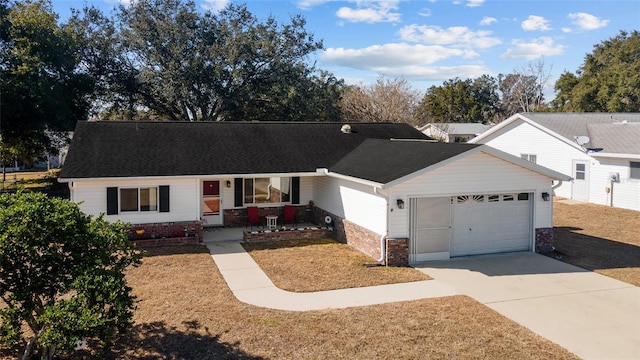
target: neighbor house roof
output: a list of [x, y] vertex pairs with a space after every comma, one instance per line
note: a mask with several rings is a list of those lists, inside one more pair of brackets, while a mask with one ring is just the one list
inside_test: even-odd
[[473, 134], [475, 135], [480, 134], [489, 129], [491, 126], [478, 123], [435, 123], [431, 124], [428, 124], [439, 129], [449, 134], [459, 134], [463, 135], [468, 134]]
[[[550, 131], [562, 137], [566, 142], [576, 146], [575, 137], [580, 136], [589, 136], [590, 142], [585, 144], [584, 148], [603, 148], [602, 153], [635, 154], [640, 154], [640, 145], [638, 141], [640, 130], [640, 113], [522, 113], [513, 116], [472, 140], [471, 143], [476, 143], [508, 126], [516, 121], [523, 121], [528, 122], [546, 131]], [[595, 157], [598, 153], [592, 153]]]
[[60, 175], [61, 180], [71, 179], [124, 177], [283, 173], [314, 172], [319, 168], [329, 168], [367, 139], [430, 139], [409, 125], [398, 123], [352, 123], [350, 133], [342, 133], [341, 123], [249, 122], [128, 122], [104, 121], [100, 122], [78, 122], [66, 161]]

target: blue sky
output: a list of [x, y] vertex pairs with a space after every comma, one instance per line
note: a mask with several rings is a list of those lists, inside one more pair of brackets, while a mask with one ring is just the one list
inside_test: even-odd
[[[476, 78], [484, 74], [494, 75], [512, 73], [543, 60], [550, 77], [546, 93], [548, 98], [553, 98], [553, 83], [564, 70], [575, 72], [584, 62], [585, 55], [593, 51], [593, 46], [618, 34], [620, 30], [640, 30], [640, 0], [592, 0], [556, 1], [546, 0], [530, 1], [454, 0], [404, 1], [396, 0], [374, 1], [283, 0], [273, 1], [250, 0], [234, 3], [246, 3], [249, 11], [262, 20], [271, 14], [281, 22], [288, 22], [291, 15], [301, 14], [307, 19], [307, 29], [324, 42], [325, 50], [316, 54], [311, 58], [319, 68], [330, 71], [350, 84], [370, 84], [380, 76], [391, 78], [404, 77], [417, 89], [423, 91], [433, 85], [441, 85], [443, 81], [457, 77], [463, 79]], [[52, 0], [56, 12], [64, 19], [72, 8], [82, 8], [83, 0]], [[199, 9], [217, 11], [231, 1], [225, 0], [196, 0]], [[127, 4], [130, 0], [85, 0], [108, 13], [117, 3]]]

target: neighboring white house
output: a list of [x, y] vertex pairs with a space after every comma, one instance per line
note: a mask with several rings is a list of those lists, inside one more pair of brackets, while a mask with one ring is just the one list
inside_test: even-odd
[[491, 126], [478, 123], [430, 123], [417, 129], [431, 138], [444, 142], [465, 142], [481, 134], [491, 128]]
[[335, 236], [376, 259], [389, 260], [387, 243], [392, 240], [405, 245], [394, 248], [396, 258], [404, 258], [406, 263], [468, 255], [516, 251], [548, 250], [552, 235], [552, 180], [570, 180], [567, 176], [484, 145], [435, 143], [407, 124], [375, 123], [357, 123], [348, 128], [337, 123], [131, 122], [79, 122], [59, 180], [69, 184], [72, 201], [78, 202], [85, 213], [95, 215], [103, 213], [108, 221], [120, 220], [137, 224], [187, 224], [205, 222], [210, 226], [245, 226], [248, 206], [257, 206], [262, 214], [278, 214], [285, 205], [294, 205], [301, 216], [318, 224], [328, 215], [335, 224]]
[[640, 113], [524, 113], [515, 115], [470, 141], [470, 143], [485, 144], [513, 155], [518, 156], [572, 177], [571, 181], [560, 184], [554, 191], [555, 195], [567, 198], [640, 211]]

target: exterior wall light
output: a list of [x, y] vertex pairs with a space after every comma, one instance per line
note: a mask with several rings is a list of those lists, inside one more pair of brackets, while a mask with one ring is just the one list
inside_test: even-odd
[[545, 201], [549, 201], [549, 193], [545, 192], [544, 192], [540, 195], [542, 195], [542, 199]]
[[404, 209], [404, 201], [401, 199], [397, 199], [397, 205], [398, 209]]
[[231, 187], [231, 183], [228, 179], [226, 182], [226, 187], [229, 188]]

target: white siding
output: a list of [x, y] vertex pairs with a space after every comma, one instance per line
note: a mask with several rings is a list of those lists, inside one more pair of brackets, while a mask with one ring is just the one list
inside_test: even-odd
[[394, 187], [389, 191], [389, 200], [394, 210], [390, 212], [389, 221], [389, 237], [407, 237], [409, 228], [408, 219], [408, 207], [399, 210], [395, 205], [397, 199], [403, 199], [407, 204], [410, 197], [450, 196], [452, 195], [531, 192], [534, 200], [533, 223], [535, 228], [552, 227], [552, 201], [544, 202], [541, 198], [541, 192], [551, 192], [551, 179], [544, 176], [482, 152], [478, 152], [424, 174], [418, 176]]
[[[613, 197], [613, 206], [623, 208], [640, 211], [640, 179], [630, 179], [630, 159], [600, 158], [596, 166], [592, 166], [591, 170], [590, 193], [590, 202], [603, 205], [611, 205], [611, 197]], [[611, 184], [610, 177], [610, 173], [618, 173], [620, 178], [620, 182]]]
[[316, 179], [319, 177], [300, 177], [300, 205], [307, 205], [311, 199], [315, 201], [314, 196], [314, 179]]
[[119, 220], [132, 223], [150, 223], [159, 222], [190, 221], [199, 220], [199, 193], [200, 181], [196, 179], [131, 179], [124, 180], [78, 181], [74, 182], [72, 200], [80, 204], [80, 209], [86, 214], [97, 216], [102, 213], [106, 213], [107, 207], [107, 199], [106, 192], [108, 187], [144, 187], [166, 185], [170, 185], [170, 212], [127, 212], [114, 215], [105, 215], [105, 219], [112, 222]]
[[[495, 148], [513, 155], [519, 157], [523, 154], [534, 154], [538, 157], [536, 163], [548, 168], [569, 176], [573, 177], [572, 170], [572, 160], [594, 160], [589, 156], [581, 151], [527, 123], [521, 121], [517, 121], [498, 132], [482, 140], [481, 142]], [[560, 187], [555, 190], [555, 195], [568, 198], [571, 198], [571, 182], [564, 182]]]
[[359, 184], [350, 181], [328, 177], [317, 178], [314, 182], [314, 201], [317, 206], [323, 209], [379, 234], [386, 234], [387, 224], [386, 216], [387, 210], [386, 200], [373, 192], [373, 187]]

